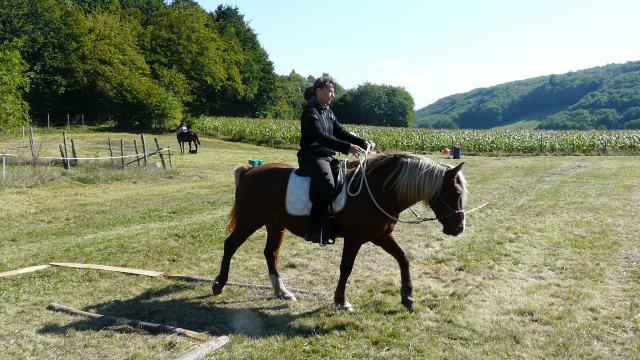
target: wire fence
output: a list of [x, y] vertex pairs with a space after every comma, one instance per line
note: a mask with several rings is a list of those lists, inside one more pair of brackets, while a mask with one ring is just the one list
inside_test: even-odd
[[[118, 166], [124, 169], [131, 164], [135, 164], [146, 169], [149, 165], [149, 158], [157, 155], [160, 161], [159, 166], [166, 170], [173, 168], [171, 156], [171, 148], [167, 147], [161, 147], [156, 137], [154, 140], [155, 149], [149, 147], [144, 134], [140, 135], [140, 146], [139, 148], [137, 140], [133, 140], [133, 148], [134, 154], [125, 155], [125, 143], [123, 139], [120, 139], [119, 148], [114, 149], [114, 145], [110, 139], [108, 139], [108, 146], [102, 146], [88, 145], [80, 146], [76, 145], [73, 139], [68, 139], [65, 131], [63, 135], [62, 143], [58, 145], [58, 150], [61, 156], [43, 156], [37, 148], [33, 133], [33, 128], [29, 128], [29, 144], [19, 143], [3, 144], [7, 149], [11, 149], [18, 153], [7, 153], [4, 149], [0, 155], [2, 159], [2, 181], [6, 180], [7, 172], [7, 159], [14, 159], [10, 162], [18, 164], [27, 164], [35, 166], [42, 163], [49, 165], [59, 163], [66, 169], [79, 165], [80, 161], [110, 161], [114, 166]], [[77, 147], [89, 148], [102, 151], [109, 150], [109, 156], [81, 157], [77, 155]], [[165, 153], [167, 157], [165, 162]], [[119, 165], [115, 164], [119, 161]]]

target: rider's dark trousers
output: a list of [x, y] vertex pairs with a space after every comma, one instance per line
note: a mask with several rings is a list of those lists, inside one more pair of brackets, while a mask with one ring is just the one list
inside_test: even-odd
[[322, 223], [322, 219], [328, 209], [335, 186], [334, 179], [331, 168], [332, 166], [332, 158], [310, 158], [299, 161], [299, 166], [305, 169], [311, 178], [312, 183], [316, 186], [318, 192], [313, 201], [310, 217], [309, 228], [309, 232], [319, 232]]

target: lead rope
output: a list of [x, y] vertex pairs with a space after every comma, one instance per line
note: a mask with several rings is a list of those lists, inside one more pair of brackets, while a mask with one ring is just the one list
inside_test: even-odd
[[[347, 190], [347, 194], [350, 196], [357, 196], [361, 191], [364, 184], [373, 202], [380, 211], [385, 215], [391, 219], [395, 221], [410, 224], [416, 224], [428, 221], [433, 221], [439, 219], [435, 217], [433, 218], [420, 218], [416, 212], [410, 206], [409, 208], [416, 218], [418, 220], [412, 221], [405, 221], [395, 217], [385, 211], [378, 203], [375, 199], [369, 186], [368, 182], [366, 178], [366, 167], [368, 155], [371, 146], [367, 146], [367, 148], [364, 152], [364, 156], [361, 158], [360, 156], [356, 156], [359, 162], [359, 164], [354, 171], [352, 176], [348, 183]], [[362, 171], [359, 183], [358, 190], [354, 192], [350, 191], [352, 184], [356, 177], [358, 171]]]

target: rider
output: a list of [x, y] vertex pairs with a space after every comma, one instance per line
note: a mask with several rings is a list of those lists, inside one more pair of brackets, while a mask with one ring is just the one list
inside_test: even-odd
[[188, 127], [186, 121], [183, 121], [179, 127], [178, 127], [177, 131], [178, 133], [182, 132], [186, 132], [188, 131]]
[[307, 233], [305, 239], [322, 245], [328, 242], [329, 236], [327, 232], [322, 230], [322, 223], [327, 213], [335, 185], [331, 168], [339, 162], [334, 157], [337, 151], [344, 154], [352, 154], [356, 156], [362, 153], [364, 148], [376, 146], [372, 141], [363, 139], [345, 130], [337, 120], [329, 105], [334, 97], [335, 88], [337, 84], [331, 76], [324, 76], [317, 79], [312, 86], [304, 90], [304, 98], [307, 102], [301, 115], [301, 130], [300, 149], [297, 154], [300, 169], [308, 173], [319, 192], [313, 201]]

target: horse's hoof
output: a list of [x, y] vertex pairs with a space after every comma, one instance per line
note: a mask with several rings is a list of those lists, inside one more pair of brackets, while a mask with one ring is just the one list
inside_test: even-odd
[[224, 287], [225, 286], [216, 281], [213, 282], [212, 289], [213, 295], [215, 295], [216, 296], [221, 294], [223, 290]]
[[278, 296], [281, 299], [292, 301], [297, 301], [297, 299], [292, 293], [288, 292], [285, 292], [278, 294]]
[[341, 310], [349, 312], [353, 312], [353, 308], [351, 304], [347, 301], [344, 301], [344, 303], [338, 304], [338, 309]]
[[402, 296], [401, 302], [403, 306], [405, 306], [410, 312], [414, 311], [414, 300], [412, 297], [406, 296]]

